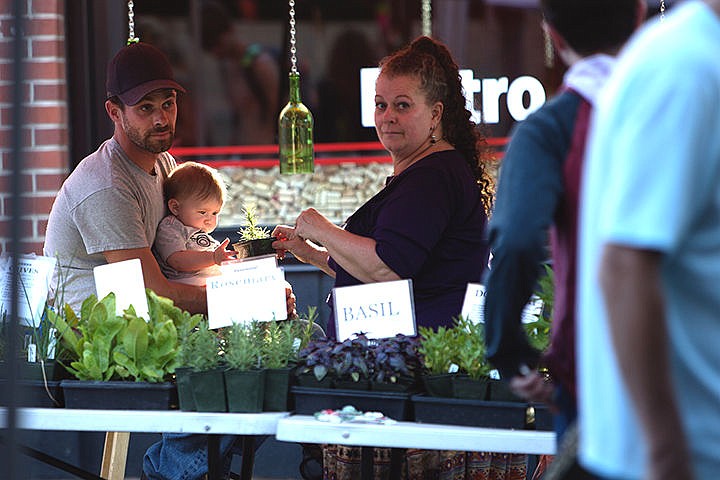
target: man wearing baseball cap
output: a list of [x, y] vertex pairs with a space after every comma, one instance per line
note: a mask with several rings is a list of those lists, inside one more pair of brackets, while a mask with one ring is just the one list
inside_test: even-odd
[[[167, 152], [174, 140], [177, 111], [177, 95], [186, 91], [174, 78], [172, 67], [164, 54], [152, 45], [138, 42], [122, 48], [109, 63], [107, 71], [105, 109], [114, 126], [113, 136], [80, 162], [63, 184], [53, 205], [47, 225], [44, 255], [58, 257], [61, 276], [56, 299], [69, 304], [78, 314], [84, 299], [95, 292], [93, 270], [95, 266], [137, 258], [141, 261], [145, 286], [160, 295], [172, 299], [177, 306], [192, 313], [207, 312], [206, 289], [202, 287], [172, 282], [164, 277], [151, 250], [159, 221], [167, 214], [163, 194], [163, 182], [176, 166], [175, 159]], [[165, 434], [162, 441], [150, 447], [144, 459], [143, 477], [153, 479], [176, 478], [190, 479], [202, 478], [207, 472], [206, 440], [204, 436]], [[222, 436], [220, 450], [227, 455], [238, 437]], [[288, 314], [294, 314], [294, 296], [288, 288]]]

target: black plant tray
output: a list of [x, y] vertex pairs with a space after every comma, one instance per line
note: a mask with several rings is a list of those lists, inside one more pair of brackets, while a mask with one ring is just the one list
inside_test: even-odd
[[[40, 380], [19, 380], [16, 385], [17, 389], [17, 394], [16, 398], [19, 406], [24, 407], [34, 407], [43, 408], [60, 407], [64, 406], [63, 390], [60, 386], [60, 381], [47, 381], [47, 388], [44, 382]], [[8, 393], [7, 380], [0, 380], [0, 405], [5, 406], [8, 401]]]
[[390, 418], [397, 420], [412, 420], [412, 405], [410, 401], [410, 393], [350, 390], [304, 387], [292, 386], [291, 391], [295, 401], [295, 413], [312, 415], [316, 412], [326, 409], [338, 410], [350, 404], [360, 411], [378, 411]]
[[528, 404], [519, 402], [488, 401], [439, 397], [434, 397], [423, 395], [413, 395], [411, 398], [414, 406], [415, 420], [419, 422], [494, 428], [519, 429], [552, 429], [552, 420], [548, 421], [549, 412], [545, 406], [534, 406], [535, 422], [528, 421]]
[[95, 381], [63, 380], [61, 384], [64, 394], [65, 408], [86, 409], [150, 410], [159, 410], [178, 409], [177, 389], [175, 384], [167, 382], [163, 383], [155, 383], [124, 381]]

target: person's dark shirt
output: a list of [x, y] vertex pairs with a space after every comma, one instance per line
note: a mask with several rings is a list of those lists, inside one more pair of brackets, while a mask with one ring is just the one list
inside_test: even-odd
[[[373, 238], [376, 242], [376, 251], [381, 260], [401, 278], [412, 279], [416, 321], [417, 326], [435, 327], [452, 325], [454, 317], [459, 316], [468, 282], [479, 283], [487, 263], [488, 249], [485, 232], [487, 220], [480, 191], [468, 165], [459, 152], [454, 150], [431, 154], [412, 165], [398, 175], [389, 178], [386, 187], [369, 200], [348, 219], [345, 229], [354, 234]], [[335, 287], [362, 284], [330, 258], [329, 265], [336, 273]], [[335, 336], [334, 320], [332, 316], [328, 326], [328, 336]]]

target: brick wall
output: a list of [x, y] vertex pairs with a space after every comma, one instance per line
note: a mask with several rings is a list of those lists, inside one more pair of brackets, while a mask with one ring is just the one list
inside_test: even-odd
[[[22, 98], [23, 120], [21, 131], [23, 160], [21, 174], [22, 203], [20, 252], [41, 254], [48, 215], [57, 191], [68, 172], [68, 127], [63, 0], [23, 0], [24, 33], [21, 37], [24, 73], [22, 83]], [[5, 252], [9, 248], [11, 219], [9, 196], [11, 191], [10, 178], [12, 134], [13, 56], [13, 21], [11, 0], [0, 0], [0, 252]]]

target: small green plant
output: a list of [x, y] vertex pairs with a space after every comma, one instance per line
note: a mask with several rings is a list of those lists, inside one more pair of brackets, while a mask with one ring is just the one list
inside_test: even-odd
[[538, 288], [535, 294], [543, 304], [542, 312], [533, 321], [523, 324], [531, 346], [540, 351], [544, 351], [548, 348], [550, 341], [550, 334], [554, 301], [554, 274], [552, 269], [548, 264], [544, 264], [544, 273], [540, 278], [538, 282]]
[[441, 326], [434, 330], [432, 328], [420, 326], [419, 331], [421, 338], [420, 344], [418, 350], [421, 356], [424, 368], [430, 375], [440, 375], [449, 373], [451, 366], [456, 362], [455, 346], [458, 332], [454, 329]]
[[245, 218], [245, 225], [240, 228], [239, 232], [241, 241], [269, 238], [271, 232], [267, 229], [259, 226], [257, 212], [255, 205], [244, 205], [243, 210]]
[[468, 374], [473, 379], [477, 380], [481, 378], [487, 377], [492, 369], [485, 359], [484, 324], [473, 324], [470, 320], [460, 316], [455, 321], [455, 327], [457, 335], [455, 344], [456, 352], [456, 362], [459, 368], [459, 372]]
[[185, 366], [191, 367], [193, 371], [197, 372], [210, 370], [219, 366], [221, 358], [219, 352], [219, 336], [214, 330], [210, 330], [206, 320], [202, 320], [199, 324], [197, 329], [194, 330], [188, 335], [184, 354], [188, 360]]
[[263, 334], [262, 329], [258, 322], [254, 321], [244, 324], [236, 323], [225, 332], [224, 353], [224, 359], [229, 369], [245, 371], [260, 368], [262, 360], [263, 348]]
[[286, 368], [292, 363], [296, 363], [300, 343], [298, 335], [298, 324], [289, 319], [288, 321], [275, 321], [265, 322], [264, 331], [263, 352], [262, 354], [264, 366], [269, 369], [275, 369]]

